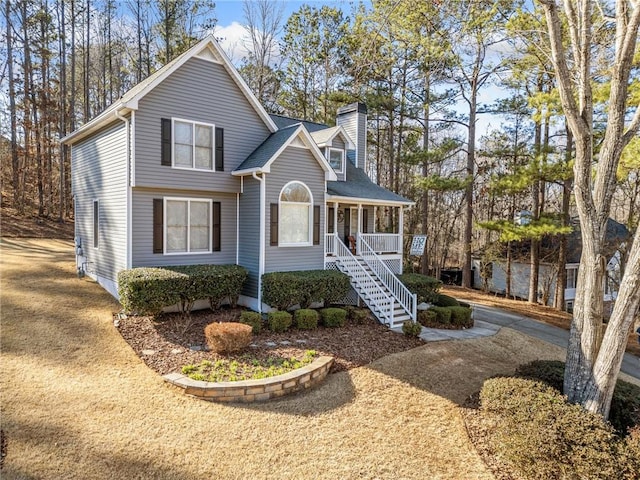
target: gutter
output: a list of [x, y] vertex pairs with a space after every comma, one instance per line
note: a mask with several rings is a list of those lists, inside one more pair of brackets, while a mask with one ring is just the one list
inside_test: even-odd
[[259, 235], [259, 260], [258, 293], [258, 309], [259, 313], [262, 313], [262, 276], [265, 271], [265, 258], [266, 220], [265, 216], [266, 206], [266, 180], [264, 176], [264, 172], [260, 178], [255, 171], [251, 173], [253, 178], [260, 183], [260, 219], [259, 226], [260, 230]]
[[121, 120], [125, 123], [126, 139], [126, 221], [126, 249], [125, 268], [129, 270], [132, 266], [132, 226], [131, 181], [131, 168], [132, 164], [131, 159], [131, 136], [130, 121], [117, 110], [114, 113], [115, 118]]

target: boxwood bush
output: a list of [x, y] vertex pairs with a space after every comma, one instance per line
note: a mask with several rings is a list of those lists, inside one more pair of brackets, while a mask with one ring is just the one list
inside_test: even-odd
[[634, 453], [631, 440], [620, 440], [611, 426], [598, 415], [586, 411], [580, 406], [571, 404], [555, 389], [541, 382], [520, 378], [494, 378], [486, 381], [480, 393], [481, 411], [492, 418], [493, 431], [489, 438], [492, 448], [500, 459], [510, 464], [519, 478], [528, 479], [598, 478], [625, 479], [636, 478], [637, 472], [626, 458]]
[[[635, 385], [622, 380], [618, 380], [615, 387], [611, 404], [609, 420], [613, 427], [621, 434], [626, 434], [629, 429], [640, 424], [640, 386]], [[542, 360], [538, 360], [519, 366], [516, 370], [515, 375], [523, 378], [539, 380], [561, 392], [563, 391], [565, 363], [560, 361]]]
[[327, 327], [340, 327], [344, 326], [346, 321], [347, 311], [341, 308], [324, 308], [320, 310], [320, 313], [323, 325]]
[[472, 314], [472, 310], [469, 308], [461, 306], [453, 306], [451, 307], [447, 307], [451, 313], [451, 324], [460, 327], [469, 328], [473, 326]]
[[447, 325], [451, 324], [451, 310], [447, 307], [439, 307], [435, 306], [428, 309], [436, 314], [436, 322], [443, 325]]
[[157, 316], [162, 312], [163, 308], [180, 302], [180, 291], [185, 275], [163, 268], [145, 267], [120, 271], [117, 276], [118, 286], [118, 292], [123, 309], [128, 313]]
[[274, 332], [280, 333], [286, 331], [291, 327], [292, 323], [292, 315], [285, 311], [273, 311], [268, 313], [267, 321], [269, 329]]
[[298, 304], [303, 308], [308, 308], [313, 302], [323, 302], [327, 305], [338, 301], [346, 296], [350, 287], [349, 277], [343, 273], [333, 270], [311, 270], [305, 271], [272, 272], [262, 275], [262, 289], [263, 301], [272, 307], [283, 311]]
[[243, 311], [240, 316], [239, 321], [241, 323], [248, 325], [252, 327], [252, 333], [257, 334], [261, 332], [262, 328], [262, 316], [260, 313], [251, 311]]
[[418, 311], [418, 322], [422, 325], [426, 327], [432, 328], [437, 327], [437, 313], [430, 309], [428, 310], [424, 310]]
[[417, 337], [419, 336], [422, 330], [422, 327], [420, 323], [415, 323], [410, 320], [406, 320], [408, 321], [403, 322], [402, 329], [403, 333], [408, 336]]
[[164, 307], [179, 304], [182, 314], [189, 314], [195, 301], [201, 299], [209, 299], [212, 305], [217, 305], [227, 297], [233, 303], [237, 299], [247, 275], [246, 269], [236, 265], [194, 265], [192, 266], [141, 267], [120, 271], [118, 275], [118, 291], [124, 311], [147, 315], [159, 315]]
[[294, 320], [295, 326], [299, 329], [304, 329], [308, 330], [317, 328], [318, 324], [318, 319], [319, 315], [317, 311], [312, 309], [299, 309], [294, 312]]
[[435, 278], [420, 274], [412, 273], [398, 275], [399, 280], [406, 286], [408, 290], [417, 295], [417, 302], [421, 303], [425, 302], [430, 303], [434, 302], [438, 295], [438, 290], [442, 287], [442, 282]]
[[438, 294], [432, 303], [437, 306], [442, 307], [456, 307], [461, 305], [458, 300], [453, 297], [446, 295], [442, 294]]

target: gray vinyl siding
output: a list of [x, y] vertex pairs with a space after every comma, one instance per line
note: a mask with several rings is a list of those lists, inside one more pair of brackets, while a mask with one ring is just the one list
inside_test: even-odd
[[[115, 281], [117, 272], [126, 267], [127, 178], [126, 131], [124, 122], [119, 121], [86, 139], [72, 146], [72, 192], [75, 198], [75, 222], [76, 236], [81, 237], [83, 253], [86, 258], [88, 272]], [[98, 248], [93, 248], [93, 200], [99, 200], [99, 223]]]
[[[266, 175], [266, 204], [278, 203], [280, 193], [283, 186], [291, 181], [301, 181], [311, 190], [313, 198], [313, 205], [320, 206], [320, 245], [297, 247], [283, 247], [266, 245], [266, 261], [265, 268], [266, 272], [324, 269], [325, 198], [325, 174], [317, 161], [308, 150], [289, 146], [271, 165], [271, 173]], [[266, 208], [266, 219], [267, 239], [269, 238], [270, 218], [270, 209]]]
[[[236, 194], [187, 191], [153, 190], [142, 190], [135, 188], [132, 195], [132, 220], [133, 228], [132, 243], [132, 267], [206, 264], [236, 264]], [[153, 200], [168, 197], [173, 197], [199, 199], [210, 199], [221, 204], [221, 251], [215, 251], [211, 253], [177, 254], [167, 255], [160, 253], [153, 253]]]
[[[186, 63], [157, 86], [141, 100], [135, 118], [136, 137], [135, 176], [135, 185], [140, 187], [163, 188], [182, 188], [198, 190], [236, 193], [240, 191], [240, 180], [230, 174], [248, 155], [266, 139], [270, 132], [255, 110], [221, 64], [191, 57]], [[224, 172], [215, 172], [183, 170], [161, 165], [161, 118], [178, 118], [211, 124], [224, 129]]]
[[366, 156], [366, 135], [367, 129], [366, 114], [353, 112], [345, 115], [339, 115], [337, 119], [337, 124], [342, 126], [353, 142], [356, 147], [356, 166], [364, 169]]
[[344, 150], [345, 148], [345, 143], [342, 138], [342, 137], [337, 135], [337, 136], [333, 138], [331, 147], [332, 146], [334, 148], [339, 148]]
[[258, 290], [259, 263], [260, 241], [259, 237], [260, 215], [260, 183], [247, 175], [244, 179], [244, 188], [243, 192], [240, 196], [240, 219], [239, 236], [240, 246], [238, 263], [249, 270], [249, 276], [247, 281], [244, 286], [243, 294], [253, 298], [257, 298]]

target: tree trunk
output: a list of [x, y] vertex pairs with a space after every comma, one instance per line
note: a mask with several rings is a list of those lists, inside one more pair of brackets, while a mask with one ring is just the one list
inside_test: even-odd
[[475, 163], [475, 146], [477, 106], [477, 89], [475, 76], [471, 86], [471, 96], [469, 104], [468, 146], [467, 156], [466, 175], [467, 184], [465, 190], [465, 211], [463, 241], [463, 255], [462, 286], [469, 289], [472, 285], [472, 270], [471, 270], [473, 214], [473, 203]]
[[[556, 284], [555, 308], [565, 311], [565, 292], [567, 281], [567, 271], [566, 267], [568, 254], [567, 250], [568, 246], [568, 235], [563, 233], [560, 237], [560, 241], [558, 257], [558, 274]], [[562, 207], [562, 226], [570, 226], [570, 198], [571, 194], [572, 180], [570, 178], [563, 180]], [[573, 140], [571, 131], [567, 126], [567, 136], [566, 145], [565, 162], [567, 165], [571, 162], [573, 147]]]
[[12, 181], [13, 179], [13, 205], [21, 214], [20, 203], [20, 193], [21, 189], [20, 180], [20, 168], [18, 152], [17, 135], [17, 117], [15, 95], [15, 86], [13, 68], [13, 51], [12, 47], [13, 31], [13, 27], [11, 19], [11, 0], [5, 0], [5, 19], [7, 30], [6, 38], [7, 46], [7, 59], [8, 75], [9, 93], [11, 149]]

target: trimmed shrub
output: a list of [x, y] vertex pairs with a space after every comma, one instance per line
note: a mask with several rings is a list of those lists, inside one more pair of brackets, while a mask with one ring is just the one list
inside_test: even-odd
[[621, 478], [625, 480], [632, 480], [637, 479], [638, 472], [640, 472], [640, 426], [637, 426], [629, 431], [629, 435], [625, 438], [625, 444], [622, 453], [621, 465], [624, 467]]
[[327, 327], [340, 327], [344, 326], [346, 320], [347, 312], [346, 310], [339, 308], [324, 308], [320, 310], [320, 313], [323, 325]]
[[434, 327], [434, 325], [437, 325], [437, 313], [432, 310], [423, 310], [418, 312], [418, 322], [422, 325], [426, 327]]
[[439, 307], [456, 307], [461, 305], [458, 300], [453, 297], [446, 295], [442, 294], [438, 294], [433, 303], [435, 305]]
[[[609, 417], [609, 421], [616, 430], [623, 435], [627, 433], [628, 429], [636, 425], [640, 425], [640, 387], [622, 380], [618, 380], [614, 390]], [[515, 375], [523, 378], [539, 380], [561, 392], [563, 391], [565, 363], [560, 361], [542, 360], [538, 360], [519, 366], [516, 370]]]
[[451, 310], [446, 307], [440, 307], [434, 306], [436, 307], [432, 307], [427, 311], [433, 311], [436, 315], [436, 322], [440, 324], [447, 325], [451, 324]]
[[461, 306], [453, 307], [447, 307], [451, 313], [451, 324], [453, 325], [460, 326], [465, 328], [469, 328], [473, 326], [472, 313], [472, 309]]
[[412, 273], [398, 275], [399, 280], [406, 286], [408, 290], [417, 295], [417, 302], [421, 303], [425, 302], [430, 303], [434, 302], [438, 295], [438, 291], [442, 285], [441, 281], [435, 278], [420, 274]]
[[141, 267], [120, 271], [117, 276], [119, 297], [121, 305], [127, 313], [133, 313], [156, 316], [160, 314], [163, 308], [180, 302], [180, 292], [184, 284], [184, 275], [163, 268], [147, 267]]
[[263, 301], [274, 308], [284, 311], [293, 306], [298, 304], [303, 308], [308, 308], [312, 303], [323, 301], [327, 304], [333, 303], [345, 297], [350, 287], [349, 277], [341, 272], [333, 270], [311, 270], [307, 271], [272, 272], [262, 275], [262, 287]]
[[252, 333], [252, 326], [240, 323], [228, 322], [222, 323], [212, 323], [207, 325], [204, 330], [207, 344], [212, 351], [220, 354], [236, 352], [245, 349], [251, 343]]
[[588, 412], [578, 405], [569, 404], [558, 391], [544, 383], [520, 378], [494, 378], [486, 381], [480, 393], [481, 410], [495, 419], [493, 435], [489, 437], [491, 445], [498, 458], [510, 464], [519, 478], [530, 479], [591, 478], [597, 473], [597, 478], [622, 478], [625, 468], [620, 464], [622, 443], [618, 440], [612, 427], [599, 416]]
[[239, 322], [248, 325], [252, 327], [252, 334], [259, 334], [262, 329], [262, 317], [260, 313], [251, 311], [243, 311], [240, 316]]
[[236, 301], [247, 275], [247, 270], [237, 265], [191, 265], [192, 266], [146, 267], [141, 267], [120, 271], [118, 275], [118, 290], [123, 308], [128, 312], [134, 312], [147, 315], [159, 315], [164, 307], [178, 304], [183, 315], [189, 315], [196, 300], [203, 299], [209, 299], [212, 306], [218, 306], [225, 298], [229, 298], [232, 304]]
[[300, 329], [313, 329], [317, 328], [318, 324], [318, 319], [319, 315], [317, 311], [312, 309], [300, 309], [294, 312], [294, 322], [296, 327]]
[[287, 330], [291, 327], [292, 323], [292, 315], [285, 311], [274, 311], [268, 313], [267, 321], [269, 329], [274, 332], [283, 332]]
[[365, 323], [369, 316], [369, 310], [365, 308], [360, 308], [353, 306], [348, 306], [344, 308], [347, 312], [347, 316], [349, 320], [355, 324], [360, 325]]
[[403, 322], [402, 329], [403, 333], [408, 336], [417, 337], [419, 336], [422, 330], [421, 324], [412, 322], [411, 320], [406, 320], [408, 321]]
[[457, 300], [460, 306], [468, 308], [471, 308], [471, 304], [468, 303], [464, 301], [458, 300]]

